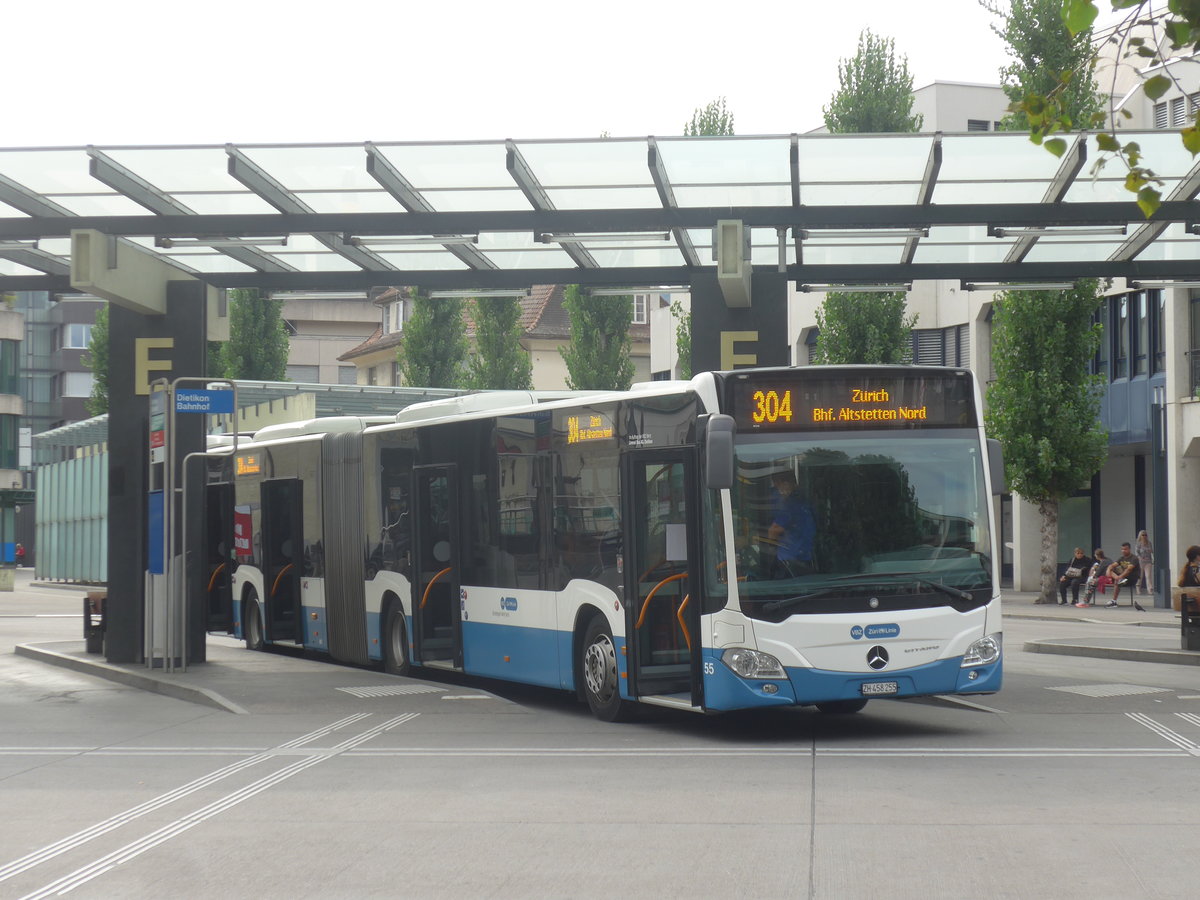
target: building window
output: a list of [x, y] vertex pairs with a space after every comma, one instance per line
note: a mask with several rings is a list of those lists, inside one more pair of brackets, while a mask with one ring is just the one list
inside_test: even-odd
[[8, 394], [17, 395], [21, 393], [21, 387], [18, 366], [20, 355], [20, 342], [13, 340], [0, 340], [0, 394]]
[[1149, 356], [1150, 331], [1149, 316], [1149, 299], [1146, 292], [1141, 292], [1136, 295], [1137, 320], [1134, 324], [1134, 345], [1136, 349], [1134, 357], [1133, 375], [1146, 375]]
[[648, 324], [649, 294], [635, 294], [633, 298], [633, 314], [632, 323], [640, 325]]
[[671, 372], [668, 370], [653, 372], [650, 379], [653, 381], [671, 381]]
[[806, 350], [806, 364], [811, 365], [816, 364], [817, 360], [819, 333], [819, 329], [813, 328], [806, 333], [804, 342]]
[[64, 372], [59, 383], [61, 387], [61, 396], [69, 398], [85, 398], [90, 397], [93, 385], [93, 374], [89, 372]]
[[913, 363], [917, 365], [943, 365], [944, 355], [944, 337], [941, 329], [913, 329], [912, 334], [912, 353]]
[[1108, 370], [1109, 345], [1111, 331], [1109, 319], [1110, 298], [1103, 298], [1092, 320], [1094, 324], [1101, 324], [1101, 337], [1094, 362], [1093, 372], [1104, 377], [1107, 381], [1110, 377]]
[[986, 120], [981, 120], [967, 119], [967, 132], [985, 132], [989, 130], [989, 122]]
[[348, 366], [343, 365], [338, 367], [338, 383], [344, 385], [352, 385], [357, 383], [357, 367], [352, 365]]
[[1157, 373], [1165, 371], [1165, 290], [1153, 290], [1148, 292], [1150, 309], [1151, 345], [1153, 356], [1152, 372]]
[[1172, 129], [1181, 127], [1186, 123], [1185, 104], [1186, 98], [1182, 97], [1177, 97], [1170, 100], [1171, 124]]
[[1129, 308], [1129, 295], [1118, 298], [1114, 311], [1115, 315], [1113, 334], [1113, 379], [1127, 378], [1129, 374], [1130, 332], [1131, 320]]
[[17, 469], [19, 464], [19, 431], [20, 417], [13, 415], [0, 415], [0, 469]]
[[367, 385], [378, 385], [378, 366], [373, 366], [368, 369], [368, 374]]
[[287, 365], [285, 370], [287, 380], [294, 382], [305, 383], [319, 383], [320, 378], [318, 365]]
[[392, 311], [392, 304], [385, 304], [382, 309], [382, 333], [385, 335], [390, 333], [392, 329], [391, 323]]
[[63, 325], [60, 330], [60, 348], [65, 349], [87, 349], [90, 341], [92, 325], [86, 324], [73, 323]]
[[1167, 103], [1159, 103], [1154, 105], [1154, 127], [1158, 129], [1164, 129], [1168, 127], [1168, 116]]
[[396, 386], [400, 386], [402, 377], [400, 362], [393, 362], [391, 365], [391, 385]]

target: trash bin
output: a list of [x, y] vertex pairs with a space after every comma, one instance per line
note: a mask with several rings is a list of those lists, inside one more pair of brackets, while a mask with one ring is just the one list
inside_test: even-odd
[[1181, 624], [1181, 648], [1185, 650], [1200, 650], [1200, 603], [1195, 589], [1189, 588], [1185, 591], [1176, 587], [1173, 591], [1173, 606], [1180, 610]]
[[106, 598], [106, 592], [96, 591], [89, 591], [83, 601], [85, 649], [89, 653], [99, 654], [103, 652], [103, 640], [105, 628], [105, 615], [104, 610]]

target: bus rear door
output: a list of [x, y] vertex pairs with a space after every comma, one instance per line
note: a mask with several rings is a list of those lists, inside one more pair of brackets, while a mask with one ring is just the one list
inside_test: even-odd
[[696, 497], [694, 453], [689, 450], [641, 450], [628, 453], [624, 459], [625, 552], [627, 637], [627, 648], [631, 693], [642, 700], [655, 696], [661, 703], [690, 707], [701, 705], [701, 669], [700, 598], [698, 594], [698, 539], [696, 521], [699, 511], [692, 508], [692, 498]]
[[268, 640], [303, 643], [304, 625], [301, 604], [301, 577], [303, 570], [303, 533], [302, 482], [297, 478], [265, 480], [261, 486], [263, 562], [262, 566], [266, 613], [265, 629]]
[[414, 466], [413, 475], [415, 502], [413, 529], [413, 619], [414, 659], [422, 664], [445, 668], [461, 668], [463, 664], [461, 625], [459, 550], [460, 544], [457, 467], [450, 465]]
[[234, 489], [231, 483], [208, 484], [205, 489], [205, 540], [203, 552], [205, 561], [203, 576], [205, 580], [205, 607], [207, 615], [206, 630], [233, 632], [232, 574], [234, 521]]

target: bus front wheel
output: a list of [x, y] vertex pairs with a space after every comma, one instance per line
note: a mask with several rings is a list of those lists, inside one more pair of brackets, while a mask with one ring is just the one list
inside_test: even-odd
[[243, 622], [244, 639], [247, 648], [251, 650], [262, 650], [264, 645], [264, 631], [261, 613], [256, 592], [251, 588], [247, 593], [244, 609]]
[[612, 722], [628, 718], [632, 710], [632, 704], [620, 698], [617, 655], [611, 631], [603, 617], [597, 615], [590, 622], [586, 630], [581, 652], [580, 665], [585, 695], [591, 712], [600, 720]]
[[390, 605], [385, 619], [384, 642], [384, 664], [386, 673], [397, 675], [409, 675], [410, 665], [404, 615], [401, 605], [397, 602]]

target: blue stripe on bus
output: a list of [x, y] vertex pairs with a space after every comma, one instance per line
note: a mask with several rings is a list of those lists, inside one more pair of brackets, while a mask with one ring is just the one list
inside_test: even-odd
[[[562, 633], [555, 630], [523, 627], [466, 621], [462, 623], [462, 631], [464, 671], [473, 674], [557, 688], [562, 686], [560, 654]], [[570, 635], [566, 635], [567, 671], [569, 671]]]
[[[873, 682], [897, 682], [899, 691], [890, 697], [918, 696], [936, 694], [970, 694], [993, 693], [1000, 689], [1002, 675], [999, 663], [963, 669], [960, 659], [945, 660], [901, 671], [881, 671], [877, 673], [849, 673], [807, 668], [786, 668], [787, 679], [741, 679], [722, 663], [717, 653], [706, 652], [705, 658], [712, 663], [712, 673], [705, 677], [705, 708], [713, 710], [728, 710], [744, 708], [780, 706], [862, 698], [862, 684]], [[973, 681], [968, 677], [971, 671], [979, 673]], [[773, 694], [768, 684], [778, 690]]]

